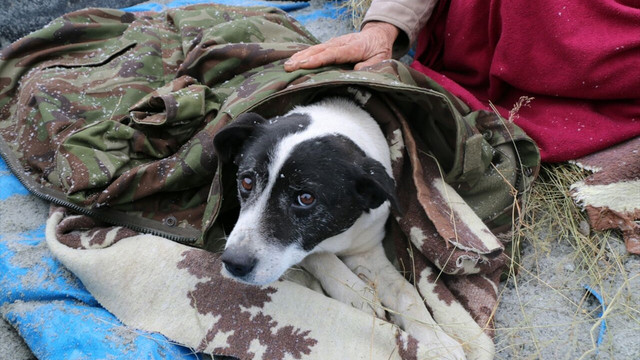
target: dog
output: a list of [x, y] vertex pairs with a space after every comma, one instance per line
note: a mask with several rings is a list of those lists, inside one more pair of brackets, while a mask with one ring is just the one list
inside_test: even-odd
[[385, 319], [385, 312], [380, 303], [390, 309], [391, 319], [408, 333], [432, 348], [435, 358], [464, 359], [464, 353], [459, 343], [442, 331], [432, 318], [415, 288], [402, 276], [388, 259], [382, 245], [390, 208], [398, 208], [388, 144], [377, 122], [353, 101], [345, 98], [329, 98], [310, 105], [296, 107], [285, 115], [267, 119], [255, 113], [244, 113], [214, 136], [214, 147], [222, 163], [234, 162], [237, 167], [237, 184], [240, 212], [237, 222], [229, 235], [221, 258], [226, 275], [247, 284], [264, 285], [277, 280], [293, 265], [299, 264], [317, 278], [329, 296]]

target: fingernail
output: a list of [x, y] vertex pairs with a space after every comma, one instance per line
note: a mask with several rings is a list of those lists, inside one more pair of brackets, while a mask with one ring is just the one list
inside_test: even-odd
[[289, 65], [293, 64], [293, 62], [290, 58], [289, 60], [285, 61], [284, 65], [285, 63], [285, 65]]

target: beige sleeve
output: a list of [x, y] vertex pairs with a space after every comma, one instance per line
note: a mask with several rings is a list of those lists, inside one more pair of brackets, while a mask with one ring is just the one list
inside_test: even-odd
[[380, 21], [392, 24], [399, 28], [401, 32], [395, 42], [393, 48], [393, 54], [394, 58], [400, 57], [408, 51], [410, 47], [417, 39], [418, 33], [424, 26], [431, 15], [436, 4], [437, 0], [373, 0], [364, 18], [362, 26], [368, 22], [373, 21]]

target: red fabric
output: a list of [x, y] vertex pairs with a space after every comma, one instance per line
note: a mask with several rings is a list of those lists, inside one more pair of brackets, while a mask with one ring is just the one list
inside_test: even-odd
[[438, 4], [433, 16], [419, 37], [414, 68], [430, 76], [474, 109], [487, 109], [490, 100], [506, 118], [520, 96], [534, 97], [529, 106], [521, 108], [515, 121], [539, 144], [543, 161], [553, 162], [575, 159], [640, 135], [640, 0], [605, 0], [597, 1], [569, 0], [507, 0], [476, 0], [454, 1], [443, 0]]

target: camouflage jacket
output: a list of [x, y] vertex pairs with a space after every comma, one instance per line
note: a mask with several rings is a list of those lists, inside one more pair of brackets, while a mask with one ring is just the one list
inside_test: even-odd
[[[89, 9], [68, 14], [2, 50], [0, 61], [0, 153], [24, 186], [40, 197], [104, 221], [201, 247], [212, 242], [231, 229], [237, 209], [235, 186], [225, 186], [234, 178], [233, 170], [220, 166], [212, 145], [213, 134], [243, 112], [254, 111], [270, 117], [327, 95], [345, 95], [358, 100], [380, 123], [392, 149], [398, 191], [407, 213], [396, 216], [406, 237], [417, 222], [431, 222], [438, 231], [438, 242], [443, 238], [464, 253], [470, 249], [484, 256], [494, 256], [498, 248], [487, 248], [472, 240], [458, 240], [460, 226], [452, 217], [445, 200], [435, 194], [427, 179], [445, 179], [492, 230], [501, 231], [511, 226], [514, 198], [525, 191], [537, 173], [540, 159], [535, 144], [518, 127], [492, 112], [472, 111], [429, 78], [396, 61], [387, 61], [364, 71], [354, 71], [347, 67], [330, 67], [286, 73], [282, 63], [293, 53], [318, 41], [287, 14], [273, 8], [239, 8], [214, 5], [198, 5], [157, 14], [133, 14], [111, 9]], [[450, 273], [460, 271], [430, 259]]]

